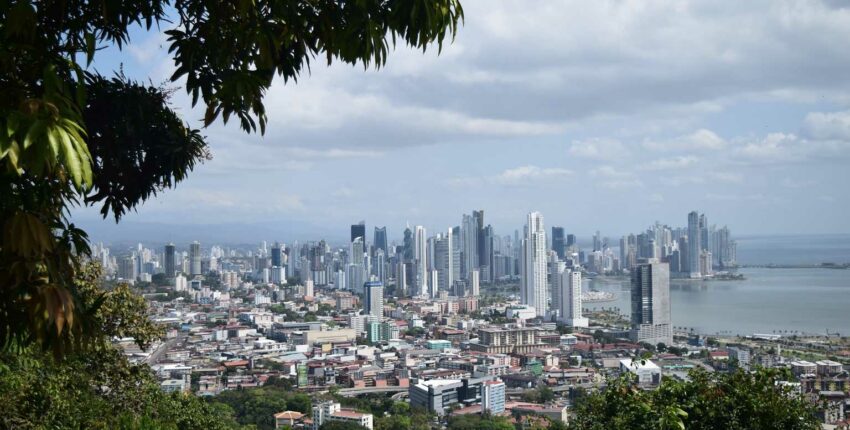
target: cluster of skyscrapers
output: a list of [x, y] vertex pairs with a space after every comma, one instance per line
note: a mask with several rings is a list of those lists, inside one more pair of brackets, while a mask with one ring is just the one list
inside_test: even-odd
[[669, 263], [671, 273], [676, 277], [699, 278], [713, 275], [716, 270], [726, 270], [736, 266], [737, 242], [732, 239], [729, 228], [725, 226], [718, 228], [714, 225], [709, 225], [706, 215], [693, 211], [687, 216], [687, 228], [673, 228], [657, 223], [642, 233], [625, 236], [620, 240], [620, 259], [623, 269], [630, 269], [641, 259], [655, 259]]

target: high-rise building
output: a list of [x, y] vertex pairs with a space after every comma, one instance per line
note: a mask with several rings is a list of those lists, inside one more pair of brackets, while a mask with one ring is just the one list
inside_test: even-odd
[[601, 251], [602, 249], [602, 243], [600, 231], [597, 230], [595, 234], [593, 236], [593, 251]]
[[426, 229], [422, 226], [415, 226], [414, 243], [414, 255], [416, 267], [416, 275], [415, 283], [417, 290], [417, 295], [422, 296], [428, 295], [428, 289], [429, 285], [428, 280], [427, 239]]
[[700, 227], [700, 215], [695, 211], [693, 211], [688, 214], [688, 240], [687, 265], [689, 276], [693, 278], [697, 278], [701, 277], [700, 268], [700, 257], [702, 248], [701, 241], [702, 235]]
[[552, 226], [552, 236], [551, 240], [552, 250], [557, 254], [558, 258], [562, 260], [565, 258], [566, 248], [567, 247], [565, 233], [563, 227]]
[[478, 261], [478, 268], [485, 265], [487, 261], [485, 246], [484, 217], [484, 210], [479, 210], [477, 211], [473, 211], [472, 216], [476, 234]]
[[283, 250], [281, 244], [277, 242], [271, 247], [271, 266], [282, 267], [283, 265]]
[[479, 264], [478, 265], [477, 236], [477, 230], [475, 221], [472, 216], [464, 214], [463, 216], [461, 230], [462, 228], [462, 275], [463, 279], [469, 280], [473, 270], [478, 270]]
[[482, 395], [481, 399], [482, 413], [489, 413], [494, 415], [499, 414], [505, 411], [505, 399], [506, 387], [505, 383], [500, 380], [485, 381], [482, 386]]
[[387, 237], [386, 227], [374, 227], [374, 237], [373, 244], [376, 250], [380, 249], [386, 254], [388, 253], [387, 242]]
[[480, 293], [480, 274], [478, 270], [475, 270], [471, 272], [469, 287], [469, 291], [468, 295], [475, 297], [478, 297]]
[[171, 278], [175, 277], [176, 273], [175, 264], [175, 245], [172, 243], [170, 243], [165, 246], [164, 253], [164, 273], [167, 278]]
[[534, 308], [537, 316], [545, 316], [548, 305], [546, 238], [542, 215], [538, 212], [532, 212], [528, 214], [524, 240], [522, 241], [523, 253], [521, 264], [521, 279], [520, 288], [521, 302]]
[[565, 237], [567, 237], [566, 242], [566, 246], [569, 247], [576, 245], [576, 236], [573, 234], [569, 234]]
[[366, 274], [364, 254], [364, 239], [361, 237], [356, 237], [352, 242], [350, 248], [350, 258], [348, 268], [348, 272], [346, 278], [349, 288], [358, 293], [363, 291], [365, 280], [366, 282]]
[[436, 268], [438, 277], [438, 284], [441, 289], [449, 290], [456, 280], [455, 275], [456, 256], [453, 229], [450, 227], [446, 235], [438, 235], [435, 240], [435, 260], [434, 267]]
[[190, 267], [189, 274], [194, 276], [202, 274], [201, 265], [201, 260], [200, 243], [196, 241], [190, 244], [189, 253], [189, 259]]
[[118, 271], [118, 277], [124, 280], [131, 281], [135, 281], [137, 277], [137, 259], [136, 255], [130, 255], [132, 256], [127, 256], [119, 260]]
[[365, 283], [365, 309], [366, 313], [377, 318], [383, 318], [384, 299], [383, 292], [384, 290], [382, 282], [373, 282]]
[[351, 224], [351, 237], [350, 241], [353, 242], [358, 237], [362, 239], [365, 245], [366, 239], [366, 230], [365, 221], [361, 221], [357, 224]]
[[631, 339], [635, 342], [644, 342], [654, 345], [662, 342], [668, 345], [672, 344], [673, 337], [672, 332], [670, 289], [669, 279], [670, 275], [668, 263], [651, 262], [638, 265], [632, 269], [631, 290]]
[[582, 301], [581, 297], [582, 285], [582, 278], [580, 270], [565, 269], [558, 274], [557, 279], [557, 286], [559, 302], [559, 311], [561, 320], [571, 327], [588, 327], [590, 321], [582, 315]]

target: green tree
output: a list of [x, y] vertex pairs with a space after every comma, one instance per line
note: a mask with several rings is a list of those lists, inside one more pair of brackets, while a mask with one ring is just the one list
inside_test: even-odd
[[320, 430], [368, 430], [367, 428], [360, 425], [352, 422], [334, 421], [328, 421], [320, 426]]
[[235, 119], [243, 130], [264, 132], [268, 120], [262, 99], [277, 75], [287, 82], [296, 80], [315, 58], [381, 68], [391, 49], [397, 42], [424, 50], [434, 43], [441, 49], [447, 36], [454, 37], [464, 13], [458, 0], [273, 1], [147, 0], [13, 0], [0, 3], [0, 152], [0, 286], [0, 346], [6, 349], [34, 343], [49, 345], [58, 356], [79, 347], [88, 333], [90, 310], [82, 304], [73, 281], [83, 258], [90, 253], [87, 234], [69, 221], [68, 209], [75, 204], [99, 205], [104, 218], [111, 215], [117, 220], [149, 197], [184, 180], [196, 165], [210, 157], [205, 138], [177, 115], [168, 105], [169, 91], [129, 80], [120, 74], [109, 79], [88, 68], [104, 47], [123, 48], [130, 40], [130, 27], [139, 26], [147, 30], [166, 28], [167, 43], [176, 68], [170, 82], [182, 82], [194, 105], [205, 106], [204, 125]]
[[610, 381], [606, 389], [583, 398], [577, 406], [570, 428], [581, 430], [624, 429], [640, 429], [655, 430], [676, 429], [703, 430], [740, 429], [764, 429], [813, 430], [821, 428], [814, 415], [813, 406], [803, 399], [790, 394], [775, 383], [791, 376], [778, 371], [761, 369], [753, 373], [738, 371], [729, 374], [711, 373], [699, 369], [691, 372], [689, 381], [665, 379], [657, 390], [647, 391], [637, 388], [628, 376]]
[[450, 417], [448, 423], [448, 430], [514, 430], [514, 427], [507, 418], [499, 416], [493, 416], [489, 414], [478, 415], [472, 414], [456, 415]]
[[121, 428], [130, 429], [153, 428], [182, 430], [205, 428], [225, 430], [235, 428], [236, 424], [228, 407], [206, 404], [195, 396], [176, 393], [170, 395], [162, 392], [149, 367], [130, 363], [110, 342], [113, 337], [133, 337], [142, 346], [161, 336], [161, 329], [147, 321], [146, 302], [123, 285], [107, 292], [96, 287], [100, 273], [98, 267], [90, 264], [82, 267], [75, 282], [81, 303], [100, 302], [96, 312], [91, 316], [90, 341], [59, 359], [33, 345], [13, 351], [0, 351], [0, 400], [4, 405], [0, 420], [0, 428], [85, 428], [100, 429]]

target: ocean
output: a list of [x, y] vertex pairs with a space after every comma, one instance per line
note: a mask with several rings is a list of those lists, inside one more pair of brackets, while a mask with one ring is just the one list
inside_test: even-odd
[[[671, 310], [674, 327], [683, 327], [707, 334], [800, 333], [823, 334], [827, 332], [850, 336], [850, 270], [817, 268], [743, 268], [738, 271], [747, 278], [739, 281], [705, 281], [671, 280]], [[819, 264], [825, 262], [843, 263], [850, 262], [850, 235], [830, 236], [795, 236], [742, 238], [738, 240], [738, 260], [740, 264], [758, 265], [773, 264]], [[627, 316], [630, 311], [630, 286], [627, 280], [599, 278], [585, 281], [583, 288], [612, 292], [617, 296], [613, 302], [585, 303], [586, 308], [617, 307]]]

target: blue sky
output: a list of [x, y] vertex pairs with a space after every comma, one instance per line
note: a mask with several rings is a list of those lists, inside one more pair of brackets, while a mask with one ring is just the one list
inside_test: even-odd
[[[561, 225], [583, 237], [598, 229], [612, 236], [641, 229], [655, 221], [682, 226], [687, 212], [696, 209], [741, 234], [810, 233], [850, 233], [845, 213], [850, 209], [850, 72], [850, 51], [843, 42], [850, 39], [850, 11], [834, 1], [540, 1], [463, 0], [467, 20], [454, 42], [439, 55], [398, 47], [381, 71], [315, 62], [310, 75], [289, 86], [277, 81], [266, 97], [270, 124], [266, 136], [243, 134], [235, 123], [214, 125], [206, 131], [214, 159], [200, 166], [186, 182], [150, 201], [125, 218], [124, 232], [143, 224], [155, 225], [163, 237], [193, 228], [216, 239], [214, 225], [241, 225], [249, 238], [264, 237], [267, 225], [288, 226], [281, 240], [345, 237], [349, 224], [364, 219], [369, 227], [388, 224], [390, 237], [397, 238], [406, 222], [424, 225], [434, 232], [460, 223], [460, 215], [481, 208], [500, 234], [511, 233], [532, 209], [543, 212], [547, 225]], [[173, 71], [163, 34], [136, 30], [128, 48], [104, 52], [94, 66], [104, 73], [122, 66], [127, 76], [161, 82]], [[96, 210], [76, 210], [74, 218], [92, 230], [95, 240], [112, 240], [122, 229], [99, 219]], [[172, 103], [187, 120], [199, 126], [200, 109], [192, 110], [181, 91]]]

